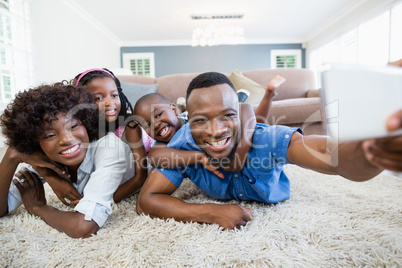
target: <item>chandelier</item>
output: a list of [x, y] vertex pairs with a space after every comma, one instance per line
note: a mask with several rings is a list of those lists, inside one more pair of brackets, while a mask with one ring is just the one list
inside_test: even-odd
[[244, 31], [242, 27], [234, 26], [220, 26], [218, 27], [211, 25], [205, 28], [197, 28], [193, 30], [192, 41], [192, 46], [205, 46], [228, 45], [232, 45], [241, 44], [245, 42]]

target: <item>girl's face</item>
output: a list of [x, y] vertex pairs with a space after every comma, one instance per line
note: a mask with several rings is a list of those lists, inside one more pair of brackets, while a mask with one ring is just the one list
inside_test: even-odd
[[92, 92], [96, 99], [96, 103], [100, 111], [105, 111], [105, 118], [107, 122], [113, 122], [117, 120], [121, 109], [121, 104], [119, 96], [117, 87], [114, 80], [108, 77], [102, 77], [100, 78], [96, 78], [92, 80], [86, 85], [88, 89]]
[[56, 115], [57, 119], [53, 120], [49, 123], [44, 123], [43, 129], [45, 133], [39, 137], [39, 144], [46, 156], [51, 160], [65, 165], [77, 169], [84, 159], [88, 147], [89, 139], [86, 128], [85, 127], [80, 120], [73, 118], [66, 118], [65, 113], [60, 113]]

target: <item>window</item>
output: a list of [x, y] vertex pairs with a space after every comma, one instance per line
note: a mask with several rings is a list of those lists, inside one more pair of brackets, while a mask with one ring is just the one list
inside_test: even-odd
[[332, 41], [314, 50], [309, 53], [309, 68], [316, 72], [317, 85], [320, 85], [320, 69], [323, 64], [338, 62], [342, 63], [383, 66], [389, 62], [397, 60], [402, 58], [402, 2], [399, 3], [371, 19], [361, 23], [347, 33], [342, 34]]
[[402, 8], [402, 4], [400, 4], [391, 9], [390, 41], [390, 51], [389, 60], [391, 61], [395, 61], [401, 58], [402, 58]]
[[389, 45], [390, 13], [391, 12], [387, 11], [382, 14], [358, 26], [358, 38], [357, 63], [365, 65], [386, 65], [389, 60]]
[[301, 52], [300, 48], [295, 50], [271, 50], [271, 68], [301, 68]]
[[155, 77], [155, 70], [154, 65], [155, 67], [154, 58], [154, 53], [124, 53], [123, 56], [123, 68], [131, 70], [133, 74], [138, 75], [150, 77]]
[[31, 55], [31, 46], [29, 22], [29, 8], [27, 0], [0, 0], [0, 101], [2, 108], [14, 97], [17, 92], [29, 88], [33, 80], [33, 71]]

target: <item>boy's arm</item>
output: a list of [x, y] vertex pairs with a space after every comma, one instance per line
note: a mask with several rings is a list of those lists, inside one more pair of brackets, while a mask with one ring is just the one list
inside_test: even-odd
[[247, 158], [248, 152], [252, 143], [253, 136], [256, 125], [256, 118], [254, 115], [253, 107], [248, 104], [240, 103], [240, 111], [241, 133], [241, 137], [238, 145], [236, 151], [235, 157], [228, 167], [223, 167], [227, 171], [240, 171], [243, 167]]
[[147, 160], [146, 153], [144, 145], [142, 141], [142, 135], [141, 128], [137, 125], [131, 125], [136, 123], [134, 122], [130, 122], [128, 127], [126, 127], [123, 136], [130, 146], [134, 159], [135, 171], [135, 175], [131, 179], [120, 185], [114, 194], [113, 198], [116, 203], [127, 197], [138, 191], [142, 186], [147, 176]]
[[170, 180], [157, 170], [152, 170], [149, 175], [139, 195], [137, 202], [137, 212], [140, 214], [144, 213], [150, 216], [164, 219], [173, 218], [178, 221], [189, 222], [215, 223], [226, 229], [240, 228], [252, 219], [249, 209], [243, 207], [239, 205], [231, 204], [215, 204], [211, 203], [203, 204], [197, 204], [187, 203], [177, 198], [170, 196], [177, 188]]
[[151, 165], [155, 167], [166, 168], [171, 168], [200, 163], [201, 163], [205, 154], [199, 151], [193, 151], [181, 150], [168, 147], [166, 143], [156, 143], [151, 149], [148, 154], [148, 159]]
[[207, 157], [203, 152], [197, 151], [180, 150], [169, 147], [164, 143], [158, 143], [154, 146], [153, 146], [149, 152], [148, 157], [150, 164], [155, 167], [164, 168], [171, 168], [190, 165], [193, 164], [201, 164], [208, 170], [212, 172], [220, 178], [224, 178], [224, 175], [217, 169], [220, 167], [212, 165]]
[[362, 142], [356, 142], [340, 143], [339, 145], [328, 137], [315, 135], [303, 136], [300, 133], [296, 132], [292, 135], [287, 154], [288, 162], [326, 174], [335, 174], [340, 175], [352, 181], [364, 181], [370, 179], [379, 174], [382, 170], [369, 162], [365, 156], [362, 147]]
[[61, 211], [53, 207], [46, 204], [45, 195], [43, 185], [38, 176], [34, 173], [25, 169], [26, 170], [21, 170], [17, 176], [24, 183], [21, 183], [15, 180], [13, 181], [19, 191], [26, 210], [30, 213], [41, 218], [48, 224], [54, 228], [74, 238], [84, 238], [89, 237], [98, 231], [99, 227], [93, 220], [89, 221], [84, 220], [85, 216], [86, 215], [76, 212]]

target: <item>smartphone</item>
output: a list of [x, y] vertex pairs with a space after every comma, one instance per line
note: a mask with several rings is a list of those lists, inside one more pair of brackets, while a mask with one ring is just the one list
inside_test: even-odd
[[322, 102], [324, 107], [326, 118], [328, 134], [339, 141], [348, 141], [384, 137], [402, 134], [402, 130], [398, 130], [391, 132], [387, 131], [386, 126], [386, 121], [389, 116], [402, 108], [402, 68], [394, 66], [375, 67], [367, 66], [343, 64], [329, 64], [321, 74], [322, 82]]

